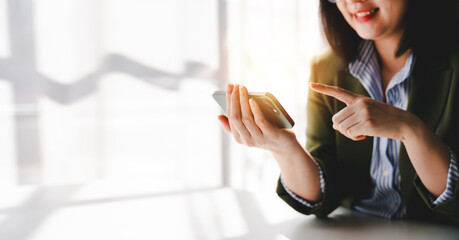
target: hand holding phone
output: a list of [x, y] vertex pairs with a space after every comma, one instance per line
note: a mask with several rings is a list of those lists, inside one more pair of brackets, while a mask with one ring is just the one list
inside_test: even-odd
[[[289, 129], [294, 126], [294, 122], [289, 115], [275, 97], [271, 93], [267, 92], [249, 92], [249, 99], [251, 98], [256, 101], [262, 112], [264, 116], [270, 123], [279, 128], [285, 128]], [[212, 96], [217, 102], [226, 113], [226, 91], [215, 91]]]
[[213, 94], [215, 99], [227, 114], [218, 116], [224, 130], [232, 135], [236, 142], [251, 147], [255, 147], [267, 150], [277, 155], [283, 155], [288, 151], [295, 147], [299, 146], [295, 135], [293, 131], [287, 128], [293, 127], [294, 123], [290, 117], [274, 96], [268, 93], [257, 93], [253, 92], [249, 93], [245, 87], [237, 85], [228, 84], [227, 92], [218, 91]]

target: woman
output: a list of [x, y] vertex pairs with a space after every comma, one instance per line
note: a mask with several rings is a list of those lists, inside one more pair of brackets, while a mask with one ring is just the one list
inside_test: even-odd
[[302, 148], [291, 131], [274, 128], [265, 120], [256, 103], [247, 98], [247, 91], [245, 87], [229, 85], [227, 91], [227, 116], [218, 116], [226, 131], [230, 132], [238, 143], [270, 150], [278, 163], [281, 171], [277, 192], [284, 201], [301, 213], [325, 216], [342, 204], [358, 211], [390, 219], [409, 218], [459, 225], [458, 169], [457, 164], [459, 153], [459, 58], [458, 36], [459, 22], [457, 0], [426, 1], [422, 0], [321, 0], [321, 11], [323, 27], [332, 50], [314, 58], [312, 62], [308, 108], [307, 151]]

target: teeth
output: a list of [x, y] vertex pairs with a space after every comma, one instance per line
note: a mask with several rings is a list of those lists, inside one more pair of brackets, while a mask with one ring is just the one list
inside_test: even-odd
[[355, 14], [357, 17], [364, 17], [368, 15], [373, 14], [376, 10], [375, 8], [374, 10], [366, 12], [359, 12]]

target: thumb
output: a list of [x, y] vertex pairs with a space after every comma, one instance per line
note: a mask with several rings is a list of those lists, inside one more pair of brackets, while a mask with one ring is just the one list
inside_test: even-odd
[[289, 129], [285, 129], [286, 131], [294, 137], [296, 138], [296, 134], [292, 131], [294, 130]]

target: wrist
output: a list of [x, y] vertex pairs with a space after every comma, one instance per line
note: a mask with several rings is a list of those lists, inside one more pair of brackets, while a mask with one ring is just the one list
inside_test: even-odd
[[280, 158], [284, 158], [290, 155], [294, 155], [298, 153], [299, 152], [304, 151], [304, 150], [300, 143], [295, 139], [290, 141], [289, 142], [282, 146], [280, 146], [274, 149], [269, 150], [276, 159]]
[[418, 138], [418, 136], [422, 131], [423, 125], [424, 127], [422, 120], [418, 117], [412, 113], [408, 113], [402, 126], [401, 131], [402, 135], [400, 140], [405, 144], [410, 142], [417, 138]]

